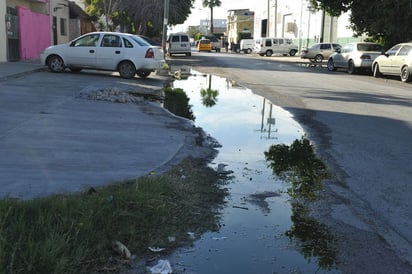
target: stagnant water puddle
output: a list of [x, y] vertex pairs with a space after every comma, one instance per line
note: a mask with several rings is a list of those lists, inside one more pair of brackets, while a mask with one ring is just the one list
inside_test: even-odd
[[[217, 76], [206, 75], [193, 71], [185, 80], [175, 80], [172, 85], [185, 91], [189, 107], [178, 107], [182, 115], [195, 121], [195, 125], [201, 128], [221, 144], [218, 155], [211, 165], [218, 169], [232, 170], [231, 179], [227, 186], [230, 191], [226, 206], [222, 211], [220, 231], [203, 234], [191, 247], [180, 249], [169, 258], [175, 273], [339, 273], [336, 269], [336, 254], [332, 236], [325, 227], [309, 217], [309, 212], [300, 201], [304, 197], [312, 200], [314, 191], [319, 188], [322, 175], [312, 171], [301, 163], [293, 163], [295, 158], [309, 159], [306, 164], [323, 165], [311, 159], [304, 153], [310, 151], [310, 145], [304, 138], [304, 130], [293, 118], [290, 113], [228, 80]], [[315, 179], [315, 189], [307, 186], [312, 186]]]

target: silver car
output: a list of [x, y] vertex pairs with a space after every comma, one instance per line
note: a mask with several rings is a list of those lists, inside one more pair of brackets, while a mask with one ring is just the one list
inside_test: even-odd
[[74, 72], [77, 72], [83, 69], [118, 71], [121, 77], [126, 78], [132, 78], [137, 74], [140, 78], [145, 78], [149, 76], [151, 72], [163, 68], [165, 63], [163, 51], [161, 48], [151, 45], [141, 38], [135, 35], [125, 33], [111, 32], [92, 32], [79, 37], [68, 43], [47, 47], [40, 56], [41, 63], [48, 66], [52, 72], [62, 72], [67, 68]]
[[357, 71], [361, 69], [366, 70], [371, 70], [373, 61], [385, 51], [382, 46], [376, 43], [366, 42], [355, 42], [346, 44], [340, 49], [339, 49], [329, 57], [327, 65], [328, 70], [333, 71], [339, 68], [346, 69], [349, 74], [355, 73]]
[[315, 62], [320, 63], [324, 60], [327, 60], [331, 54], [333, 54], [337, 49], [341, 48], [341, 45], [336, 43], [317, 43], [306, 49], [303, 49], [301, 53], [301, 58], [304, 59], [308, 59], [312, 62]]
[[380, 56], [375, 59], [372, 65], [373, 73], [373, 77], [379, 77], [385, 75], [400, 76], [402, 82], [407, 82], [412, 80], [412, 42], [410, 43], [401, 43], [394, 46], [390, 49], [383, 55]]

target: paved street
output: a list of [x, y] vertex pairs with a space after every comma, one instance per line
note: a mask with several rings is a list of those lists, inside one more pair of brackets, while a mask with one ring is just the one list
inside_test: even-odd
[[412, 136], [412, 103], [411, 83], [402, 83], [398, 77], [376, 79], [368, 75], [349, 75], [343, 71], [329, 72], [325, 67], [309, 66], [298, 59], [280, 56], [271, 58], [240, 54], [198, 54], [188, 58], [175, 58], [175, 62], [195, 64], [192, 69], [225, 77], [267, 98], [273, 103], [290, 111], [305, 129], [309, 137], [314, 143], [318, 154], [328, 166], [332, 176], [325, 184], [324, 199], [315, 204], [316, 208], [315, 215], [325, 223], [331, 226], [340, 239], [339, 249], [344, 273], [412, 273], [412, 217], [410, 207], [412, 163], [410, 135]]

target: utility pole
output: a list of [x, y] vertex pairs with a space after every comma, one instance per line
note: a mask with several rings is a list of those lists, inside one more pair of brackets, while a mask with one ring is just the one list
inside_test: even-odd
[[266, 29], [267, 27], [266, 33], [266, 37], [269, 37], [270, 21], [270, 0], [267, 0], [267, 24]]
[[164, 54], [165, 56], [166, 54], [166, 49], [167, 31], [168, 20], [169, 10], [169, 0], [164, 0], [164, 10], [163, 27], [162, 43]]

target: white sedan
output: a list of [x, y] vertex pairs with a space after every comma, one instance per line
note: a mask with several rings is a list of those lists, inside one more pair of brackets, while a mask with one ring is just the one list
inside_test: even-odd
[[345, 45], [329, 57], [327, 65], [328, 70], [332, 71], [338, 68], [346, 69], [349, 74], [355, 73], [357, 71], [362, 69], [367, 70], [371, 70], [373, 61], [385, 51], [382, 46], [378, 44], [370, 42], [355, 42], [353, 43], [349, 43]]
[[394, 46], [390, 49], [383, 55], [376, 58], [372, 65], [373, 71], [373, 77], [379, 77], [385, 75], [400, 76], [402, 82], [407, 82], [412, 81], [412, 42], [407, 43], [401, 43]]
[[152, 46], [138, 36], [132, 34], [112, 32], [93, 32], [81, 36], [68, 43], [48, 47], [43, 52], [40, 57], [42, 64], [47, 65], [52, 72], [62, 72], [67, 68], [74, 72], [78, 72], [82, 69], [92, 69], [99, 70], [118, 71], [121, 77], [126, 78], [133, 78], [136, 74], [140, 77], [145, 78], [149, 76], [151, 72], [163, 68], [165, 62], [163, 50], [158, 47]]

